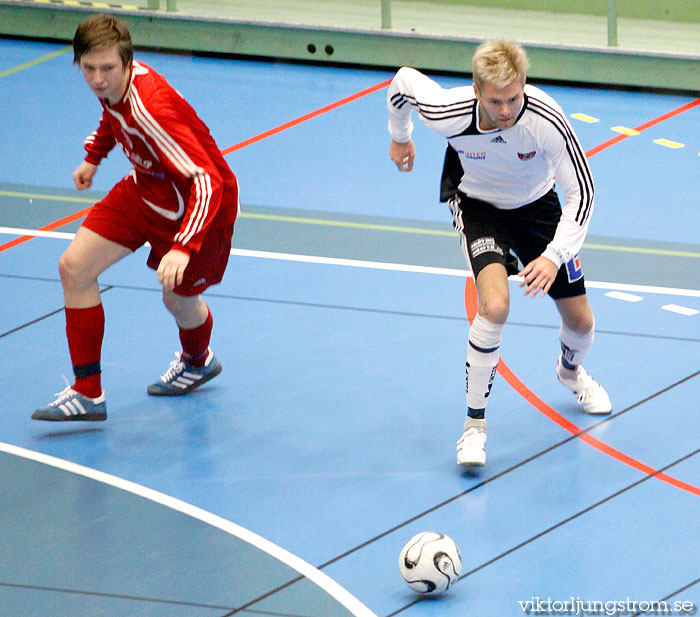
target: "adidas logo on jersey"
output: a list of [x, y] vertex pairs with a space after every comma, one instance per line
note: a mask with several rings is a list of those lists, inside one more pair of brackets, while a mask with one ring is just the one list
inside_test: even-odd
[[502, 138], [503, 137], [499, 135], [490, 140], [491, 143], [508, 143]]

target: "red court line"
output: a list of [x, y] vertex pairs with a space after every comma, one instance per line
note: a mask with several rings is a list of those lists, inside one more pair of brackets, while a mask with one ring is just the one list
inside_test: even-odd
[[[678, 108], [642, 124], [634, 128], [634, 130], [641, 132], [666, 120], [676, 116], [697, 106], [700, 105], [700, 97]], [[611, 146], [631, 136], [627, 135], [621, 134], [585, 152], [587, 156], [590, 157]]]
[[[38, 229], [38, 231], [51, 231], [71, 222], [87, 214], [90, 209], [90, 206], [78, 212], [74, 213]], [[0, 245], [0, 252], [2, 252], [29, 240], [36, 236], [21, 236], [4, 244]]]
[[293, 120], [278, 126], [223, 150], [221, 154], [225, 155], [245, 147], [252, 144], [316, 117], [367, 95], [382, 89], [391, 83], [391, 79], [389, 79], [366, 89], [299, 117]]
[[[700, 497], [700, 488], [673, 477], [639, 461], [603, 442], [586, 432], [557, 412], [531, 391], [513, 372], [501, 358], [497, 367], [498, 372], [515, 391], [529, 403], [551, 420], [576, 437], [609, 456], [649, 476], [654, 477], [666, 483], [696, 495]], [[467, 277], [465, 289], [465, 307], [470, 325], [478, 309], [477, 291], [473, 277]]]
[[[238, 143], [221, 151], [224, 156], [276, 134], [314, 118], [379, 90], [389, 85], [391, 79], [385, 81], [353, 94], [316, 110]], [[87, 214], [90, 208], [80, 211], [41, 228], [40, 231], [49, 231], [71, 222]], [[4, 244], [0, 245], [0, 252], [10, 249], [33, 238], [35, 236], [22, 236]]]

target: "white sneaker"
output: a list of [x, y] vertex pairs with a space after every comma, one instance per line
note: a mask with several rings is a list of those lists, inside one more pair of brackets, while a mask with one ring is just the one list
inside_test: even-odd
[[475, 419], [467, 416], [464, 426], [464, 432], [457, 444], [457, 463], [463, 467], [484, 466], [486, 460], [485, 445], [487, 437], [486, 434], [486, 419]]
[[612, 405], [608, 395], [604, 388], [589, 375], [580, 364], [576, 372], [565, 368], [562, 363], [560, 355], [557, 364], [557, 376], [560, 382], [574, 393], [578, 398], [578, 402], [586, 413], [593, 414], [609, 414], [612, 410]]

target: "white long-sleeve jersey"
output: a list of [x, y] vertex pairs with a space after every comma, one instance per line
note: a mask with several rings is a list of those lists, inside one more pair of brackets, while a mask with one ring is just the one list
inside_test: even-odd
[[446, 138], [452, 148], [457, 152], [463, 170], [458, 189], [470, 197], [485, 201], [501, 209], [514, 209], [537, 200], [554, 186], [555, 178], [564, 195], [562, 214], [553, 239], [542, 254], [557, 265], [567, 262], [579, 252], [583, 244], [593, 209], [594, 189], [591, 173], [583, 150], [560, 105], [538, 88], [526, 84], [523, 107], [514, 125], [510, 129], [483, 131], [478, 126], [478, 103], [472, 86], [445, 89], [415, 69], [405, 67], [399, 70], [389, 87], [387, 98], [389, 113], [389, 131], [396, 142], [408, 142], [411, 138], [413, 127], [411, 116], [414, 108], [427, 126]]

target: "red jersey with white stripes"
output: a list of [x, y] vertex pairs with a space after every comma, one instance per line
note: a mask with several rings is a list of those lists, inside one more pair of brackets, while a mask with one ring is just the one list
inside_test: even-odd
[[98, 129], [85, 140], [86, 162], [98, 165], [118, 142], [133, 166], [131, 176], [140, 195], [147, 219], [172, 232], [173, 247], [191, 254], [198, 251], [209, 229], [218, 228], [233, 224], [238, 211], [237, 179], [228, 166], [207, 127], [181, 95], [159, 74], [145, 64], [133, 61], [128, 89], [118, 103], [111, 105], [104, 99], [100, 99], [104, 111]]

